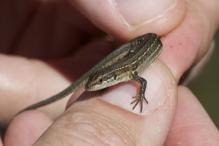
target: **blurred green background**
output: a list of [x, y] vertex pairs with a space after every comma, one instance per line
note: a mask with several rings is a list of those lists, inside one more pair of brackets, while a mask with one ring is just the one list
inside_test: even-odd
[[214, 51], [212, 56], [208, 63], [205, 66], [199, 75], [193, 80], [189, 83], [189, 87], [198, 98], [199, 100], [205, 108], [214, 122], [217, 126], [219, 129], [219, 32], [218, 32], [215, 37], [215, 43], [216, 43]]

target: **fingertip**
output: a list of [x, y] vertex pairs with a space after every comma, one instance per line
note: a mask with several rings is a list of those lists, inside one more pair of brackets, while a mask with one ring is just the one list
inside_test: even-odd
[[[215, 129], [215, 126], [209, 116], [206, 111], [198, 100], [192, 92], [187, 88], [183, 86], [180, 86], [178, 90], [178, 97], [179, 97], [178, 101], [179, 105], [178, 108], [179, 114], [181, 114], [179, 118], [182, 119], [180, 118], [184, 119], [184, 122], [182, 124], [187, 122], [188, 123], [194, 123], [198, 122], [203, 123], [201, 122], [208, 124], [209, 128], [212, 129], [212, 128]], [[191, 111], [193, 112], [190, 112]], [[192, 118], [189, 118], [190, 117]]]
[[93, 22], [102, 29], [110, 34], [112, 34], [117, 37], [125, 39], [134, 37], [143, 34], [147, 32], [154, 32], [160, 34], [164, 34], [175, 28], [182, 20], [185, 14], [186, 6], [184, 0], [172, 0], [142, 1], [144, 0], [138, 1], [126, 1], [124, 2], [120, 0], [110, 0], [106, 1], [96, 0], [91, 1], [81, 0], [73, 0], [69, 1], [84, 14]]
[[19, 145], [26, 146], [32, 145], [49, 126], [51, 125], [52, 121], [44, 114], [40, 112], [36, 111], [29, 111], [21, 114], [14, 118], [10, 124], [5, 134], [4, 141], [5, 145], [15, 146]]
[[[59, 141], [66, 143], [85, 145], [92, 142], [95, 145], [102, 145], [106, 143], [113, 145], [162, 145], [167, 135], [175, 111], [176, 99], [176, 84], [168, 69], [166, 71], [164, 66], [158, 63], [159, 61], [150, 67], [152, 68], [147, 70], [149, 74], [153, 75], [157, 78], [154, 82], [155, 77], [151, 79], [149, 86], [154, 86], [148, 90], [151, 97], [148, 105], [145, 105], [144, 108], [150, 105], [149, 110], [142, 114], [141, 115], [130, 112], [125, 108], [121, 108], [119, 104], [128, 105], [131, 110], [130, 103], [127, 101], [131, 100], [131, 96], [127, 96], [131, 91], [126, 89], [123, 93], [126, 95], [118, 94], [122, 89], [117, 90], [117, 95], [116, 92], [106, 97], [95, 98], [74, 103], [68, 109], [50, 128], [41, 138], [43, 138], [36, 143], [41, 146], [45, 141], [49, 143], [59, 143]], [[100, 100], [103, 98], [109, 98], [116, 100], [117, 104], [104, 100]], [[157, 87], [155, 86], [163, 82], [167, 85]], [[165, 72], [164, 77], [156, 74]], [[57, 139], [58, 136], [58, 141], [50, 141], [53, 139]], [[163, 96], [162, 98], [156, 97], [156, 95]], [[167, 90], [164, 95], [162, 90]], [[152, 100], [157, 102], [154, 104]], [[138, 109], [135, 111], [139, 113]]]
[[139, 103], [133, 111], [133, 104], [129, 104], [132, 103], [134, 99], [131, 97], [133, 97], [137, 94], [139, 86], [134, 82], [129, 82], [120, 84], [114, 87], [112, 87], [106, 93], [102, 95], [101, 99], [110, 103], [116, 105], [120, 107], [136, 114], [145, 115], [149, 115], [155, 111], [159, 110], [162, 106], [166, 106], [166, 104], [170, 104], [169, 109], [174, 109], [175, 105], [176, 91], [176, 82], [174, 78], [168, 68], [159, 60], [158, 60], [153, 63], [140, 76], [144, 78], [147, 82], [145, 96], [148, 101], [148, 103], [144, 102], [143, 105], [143, 110], [144, 111], [140, 112], [140, 107]]
[[179, 145], [191, 145], [195, 146], [206, 145], [217, 146], [219, 143], [219, 137], [218, 130], [204, 109], [199, 102], [188, 88], [181, 86], [178, 90], [178, 104], [175, 117], [170, 131], [166, 142], [166, 146]]

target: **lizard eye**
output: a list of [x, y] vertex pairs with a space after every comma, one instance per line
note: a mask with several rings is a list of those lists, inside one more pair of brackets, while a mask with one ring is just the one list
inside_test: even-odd
[[102, 83], [103, 81], [103, 79], [99, 79], [99, 83]]

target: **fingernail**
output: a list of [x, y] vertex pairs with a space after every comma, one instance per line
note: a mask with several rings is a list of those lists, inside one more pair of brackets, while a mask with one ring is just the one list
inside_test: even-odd
[[136, 82], [126, 82], [110, 88], [108, 92], [103, 95], [101, 99], [110, 103], [118, 106], [129, 111], [139, 114], [149, 114], [150, 113], [157, 109], [166, 103], [166, 99], [171, 99], [176, 96], [176, 83], [168, 69], [159, 63], [160, 61], [157, 61], [151, 65], [141, 76], [147, 80], [147, 86], [145, 94], [146, 99], [148, 100], [148, 105], [145, 101], [143, 104], [143, 109], [142, 113], [140, 112], [140, 108], [139, 103], [134, 110], [132, 109], [134, 105], [130, 103], [134, 100], [133, 98], [136, 94], [138, 90], [139, 86]]
[[136, 0], [138, 1], [132, 0], [112, 0], [112, 1], [117, 9], [120, 13], [125, 23], [131, 26], [135, 26], [139, 25], [143, 23], [148, 23], [158, 18], [163, 16], [168, 10], [173, 8], [176, 6], [177, 0]]

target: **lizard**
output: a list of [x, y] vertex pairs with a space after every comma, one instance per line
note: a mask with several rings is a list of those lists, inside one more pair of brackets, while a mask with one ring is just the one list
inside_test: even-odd
[[122, 45], [117, 49], [116, 49], [108, 55], [97, 64], [84, 74], [77, 80], [70, 85], [62, 91], [50, 97], [29, 106], [17, 113], [20, 113], [28, 110], [32, 110], [52, 103], [57, 101], [75, 92], [82, 87], [88, 91], [97, 91], [126, 81], [133, 80], [140, 84], [140, 88], [136, 96], [132, 97], [135, 99], [130, 103], [133, 104], [133, 111], [138, 104], [140, 105], [140, 113], [143, 109], [143, 102], [149, 103], [145, 97], [145, 93], [147, 84], [147, 80], [141, 77], [140, 75], [159, 55], [162, 49], [162, 43], [159, 36], [154, 33], [148, 33], [137, 37]]

